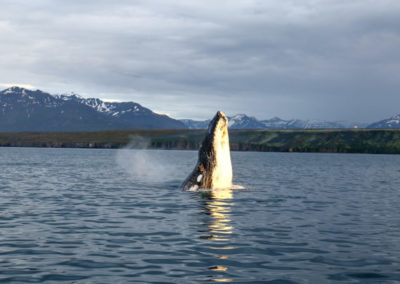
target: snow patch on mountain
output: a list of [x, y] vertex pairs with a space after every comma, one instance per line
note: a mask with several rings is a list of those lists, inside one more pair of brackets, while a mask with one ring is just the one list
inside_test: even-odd
[[67, 94], [52, 95], [38, 90], [30, 90], [17, 87], [11, 87], [0, 92], [0, 131], [75, 131], [98, 130], [123, 129], [185, 129], [184, 124], [165, 115], [159, 115], [144, 107], [139, 104], [132, 102], [106, 102], [100, 99], [94, 98], [85, 98], [73, 93]]
[[57, 95], [57, 97], [65, 101], [72, 100], [88, 106], [94, 109], [99, 112], [115, 117], [119, 117], [125, 114], [130, 113], [136, 113], [141, 114], [154, 113], [148, 109], [143, 107], [139, 104], [132, 102], [105, 101], [97, 98], [84, 98], [78, 95], [74, 94], [69, 95], [63, 94], [61, 95]]
[[400, 128], [400, 114], [398, 114], [386, 119], [382, 120], [371, 124], [367, 126], [367, 128], [371, 128], [378, 129], [382, 128], [386, 129], [395, 128]]
[[[232, 116], [228, 116], [228, 127], [231, 129], [330, 129], [353, 128], [358, 124], [351, 123], [339, 122], [335, 122], [315, 120], [300, 120], [298, 119], [284, 120], [278, 117], [274, 117], [270, 119], [266, 120], [258, 120], [254, 117], [251, 117], [244, 114], [239, 114]], [[180, 120], [190, 129], [204, 129], [208, 127], [209, 120], [205, 121], [196, 121], [188, 119], [184, 120]]]

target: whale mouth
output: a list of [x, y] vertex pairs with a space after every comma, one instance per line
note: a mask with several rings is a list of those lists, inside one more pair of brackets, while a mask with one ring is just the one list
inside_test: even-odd
[[208, 129], [208, 132], [209, 134], [214, 133], [217, 127], [221, 130], [226, 127], [228, 126], [228, 120], [224, 113], [222, 111], [218, 111], [214, 118], [210, 121]]

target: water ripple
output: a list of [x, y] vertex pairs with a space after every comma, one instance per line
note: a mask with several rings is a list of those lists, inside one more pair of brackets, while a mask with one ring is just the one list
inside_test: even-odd
[[298, 154], [278, 153], [232, 153], [235, 182], [252, 190], [221, 191], [198, 194], [179, 191], [179, 186], [196, 159], [196, 151], [147, 151], [146, 155], [155, 155], [159, 163], [166, 162], [173, 176], [147, 180], [131, 174], [114, 162], [118, 151], [108, 150], [0, 148], [0, 256], [0, 283], [187, 283], [210, 282], [259, 283], [333, 283], [338, 281], [354, 283], [395, 283], [400, 281], [400, 213], [397, 209], [400, 198], [400, 172], [398, 168], [400, 156]]

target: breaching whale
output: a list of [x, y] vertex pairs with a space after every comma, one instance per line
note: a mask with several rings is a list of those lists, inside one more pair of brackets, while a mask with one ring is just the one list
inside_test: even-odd
[[197, 164], [192, 172], [183, 183], [181, 187], [183, 190], [194, 191], [201, 189], [226, 189], [232, 187], [232, 169], [228, 131], [228, 120], [223, 112], [219, 111], [211, 121], [208, 128], [207, 134], [203, 141], [199, 151]]

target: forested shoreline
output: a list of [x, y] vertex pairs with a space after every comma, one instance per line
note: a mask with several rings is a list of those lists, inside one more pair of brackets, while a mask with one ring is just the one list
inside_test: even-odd
[[[236, 151], [260, 151], [283, 152], [317, 152], [340, 153], [366, 153], [389, 154], [400, 154], [400, 130], [393, 129], [379, 130], [364, 129], [350, 130], [229, 130], [231, 150]], [[120, 148], [127, 147], [141, 149], [157, 149], [198, 150], [206, 130], [123, 130], [119, 131], [68, 132], [0, 132], [0, 147], [43, 147], [66, 148]]]

